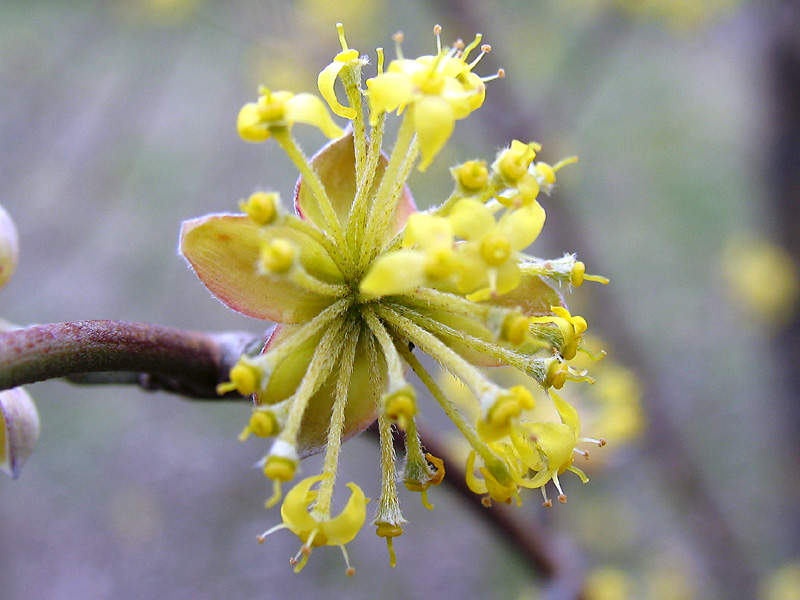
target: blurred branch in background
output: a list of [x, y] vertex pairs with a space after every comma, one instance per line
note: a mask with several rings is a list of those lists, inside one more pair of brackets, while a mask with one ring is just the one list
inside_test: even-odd
[[[765, 20], [769, 40], [767, 49], [769, 70], [767, 74], [771, 95], [771, 122], [766, 175], [773, 201], [773, 218], [776, 225], [779, 244], [787, 249], [793, 259], [796, 278], [800, 260], [800, 5], [794, 0], [777, 0], [768, 4], [772, 11]], [[783, 365], [781, 371], [785, 380], [784, 390], [788, 395], [784, 403], [791, 416], [792, 428], [795, 437], [800, 430], [800, 312], [795, 298], [793, 309], [776, 340], [777, 360]], [[795, 553], [800, 552], [800, 490], [795, 482], [793, 489], [795, 497], [794, 507]], [[795, 454], [795, 474], [800, 470], [800, 462]]]
[[[660, 475], [682, 500], [680, 509], [685, 519], [679, 524], [703, 551], [708, 567], [726, 598], [744, 598], [754, 596], [757, 579], [754, 565], [744, 552], [728, 519], [719, 507], [697, 462], [686, 448], [669, 412], [668, 391], [660, 388], [655, 366], [647, 360], [648, 352], [641, 345], [623, 315], [624, 307], [610, 290], [601, 289], [593, 294], [591, 312], [602, 316], [602, 320], [592, 320], [620, 353], [619, 360], [633, 365], [644, 386], [642, 399], [648, 414], [647, 451], [649, 458], [660, 470]], [[546, 141], [555, 134], [541, 117], [544, 107], [521, 102], [512, 84], [492, 88], [494, 105], [482, 115], [486, 138], [500, 145], [511, 139]], [[577, 56], [602, 45], [604, 52], [601, 63], [615, 60], [614, 46], [626, 36], [631, 22], [616, 18], [612, 9], [593, 22], [592, 30], [583, 31], [571, 50]], [[590, 244], [585, 221], [571, 211], [569, 201], [548, 203], [549, 225], [558, 238], [571, 240], [573, 250], [581, 257], [597, 256]], [[458, 15], [458, 29], [483, 31], [488, 39], [501, 39], [502, 33], [485, 26], [492, 21], [482, 11], [481, 4], [472, 0], [448, 0], [440, 6], [449, 15]], [[584, 88], [575, 91], [585, 98], [596, 92], [605, 75], [602, 66], [582, 81]], [[487, 57], [487, 62], [502, 64], [508, 49], [499, 44], [497, 50]], [[593, 259], [592, 268], [598, 272], [604, 272], [603, 266]], [[558, 106], [556, 113], [566, 117], [569, 110]]]

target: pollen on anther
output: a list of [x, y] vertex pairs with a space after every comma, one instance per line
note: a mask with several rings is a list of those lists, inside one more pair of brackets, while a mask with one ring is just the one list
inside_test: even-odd
[[560, 503], [565, 504], [567, 501], [567, 496], [563, 493], [558, 496], [558, 499]]
[[487, 53], [491, 52], [492, 48], [491, 45], [487, 44], [483, 44], [480, 48], [482, 52]]

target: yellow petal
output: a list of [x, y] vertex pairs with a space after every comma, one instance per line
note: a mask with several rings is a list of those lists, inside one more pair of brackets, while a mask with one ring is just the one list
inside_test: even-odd
[[339, 73], [346, 63], [336, 60], [323, 69], [318, 78], [318, 88], [321, 94], [335, 114], [341, 117], [352, 120], [356, 118], [356, 111], [351, 107], [346, 107], [339, 102], [334, 91], [334, 85]]
[[260, 112], [256, 103], [247, 103], [240, 109], [237, 119], [237, 130], [241, 138], [246, 141], [255, 143], [264, 141], [270, 138], [271, 135], [269, 130], [261, 120]]
[[308, 506], [316, 495], [310, 490], [314, 484], [324, 479], [330, 475], [319, 475], [300, 480], [287, 494], [281, 507], [281, 515], [285, 525], [304, 542], [313, 530], [319, 528], [319, 522], [309, 515]]
[[543, 227], [545, 220], [545, 211], [536, 200], [530, 204], [508, 212], [500, 219], [498, 226], [503, 233], [510, 242], [513, 249], [518, 251], [527, 248], [537, 238]]
[[359, 288], [362, 293], [376, 298], [383, 296], [407, 293], [424, 284], [426, 280], [424, 268], [425, 254], [420, 251], [407, 249], [383, 254], [377, 260], [373, 262], [360, 284]]
[[421, 161], [418, 168], [424, 172], [448, 140], [454, 130], [454, 118], [453, 109], [450, 103], [440, 96], [425, 96], [413, 105], [414, 128], [418, 137], [421, 155]]
[[409, 103], [412, 99], [414, 87], [410, 78], [403, 74], [395, 72], [386, 72], [367, 80], [368, 98], [372, 124], [377, 123], [377, 117], [384, 112], [389, 112]]
[[573, 429], [575, 434], [576, 439], [579, 434], [580, 424], [579, 414], [575, 408], [565, 400], [555, 393], [551, 391], [550, 395], [559, 414], [563, 423]]
[[327, 539], [327, 545], [343, 545], [352, 541], [363, 526], [366, 518], [366, 505], [368, 501], [360, 487], [354, 483], [348, 483], [347, 487], [351, 490], [351, 495], [343, 511], [331, 520], [320, 523], [320, 530]]
[[447, 216], [453, 228], [455, 235], [465, 240], [480, 239], [496, 228], [494, 217], [491, 212], [483, 203], [476, 199], [472, 198], [465, 198], [458, 201]]
[[321, 130], [323, 134], [330, 138], [335, 138], [340, 137], [345, 133], [333, 120], [325, 105], [321, 99], [313, 94], [303, 93], [294, 96], [285, 102], [285, 119], [290, 123], [300, 122], [314, 126]]

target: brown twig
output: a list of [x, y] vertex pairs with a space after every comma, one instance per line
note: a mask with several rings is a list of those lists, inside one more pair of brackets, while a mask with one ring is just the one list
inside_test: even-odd
[[[41, 325], [0, 333], [0, 390], [42, 380], [72, 376], [77, 383], [135, 383], [148, 390], [161, 389], [197, 399], [237, 399], [236, 394], [220, 397], [216, 392], [216, 384], [227, 380], [229, 369], [238, 359], [245, 347], [254, 341], [254, 336], [243, 333], [213, 334], [187, 331], [154, 325], [119, 321], [99, 320]], [[106, 372], [118, 372], [112, 376]]]

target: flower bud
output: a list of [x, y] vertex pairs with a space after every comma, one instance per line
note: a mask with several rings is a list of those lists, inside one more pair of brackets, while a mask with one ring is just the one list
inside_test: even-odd
[[21, 468], [25, 461], [32, 452], [39, 435], [39, 417], [34, 402], [26, 391], [22, 387], [0, 391], [0, 469], [15, 479], [19, 476]]
[[17, 229], [11, 217], [1, 204], [0, 206], [0, 287], [3, 287], [9, 280], [17, 267], [19, 249]]

